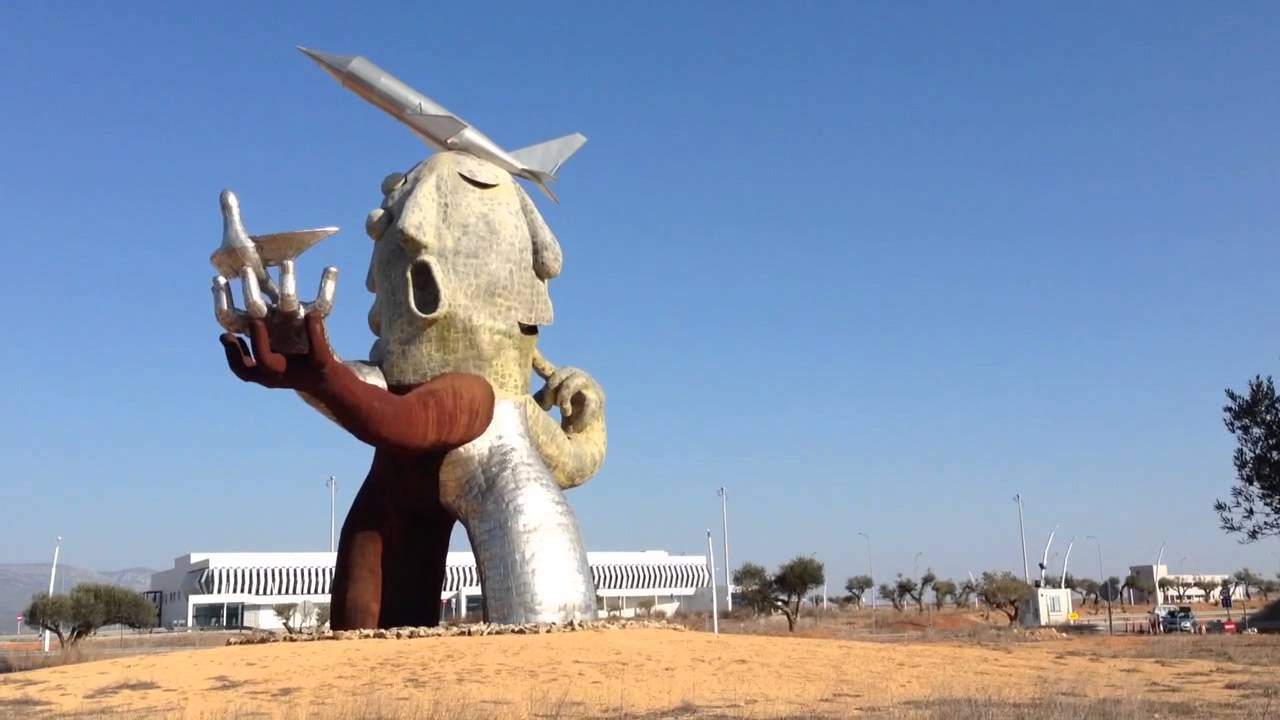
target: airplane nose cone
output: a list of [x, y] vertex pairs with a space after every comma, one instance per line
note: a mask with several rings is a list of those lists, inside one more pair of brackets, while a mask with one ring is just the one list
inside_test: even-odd
[[348, 68], [356, 56], [346, 56], [328, 53], [300, 46], [296, 48], [314, 61], [327, 72], [335, 77], [340, 77]]

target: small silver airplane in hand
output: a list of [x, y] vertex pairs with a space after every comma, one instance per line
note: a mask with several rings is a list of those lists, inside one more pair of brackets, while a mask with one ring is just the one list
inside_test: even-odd
[[[287, 324], [300, 319], [307, 310], [317, 310], [323, 316], [327, 316], [333, 304], [337, 272], [335, 267], [324, 268], [316, 302], [303, 304], [298, 301], [294, 268], [294, 259], [320, 241], [336, 233], [338, 227], [327, 227], [263, 235], [248, 235], [241, 219], [238, 198], [231, 190], [223, 190], [219, 196], [223, 218], [223, 236], [221, 244], [210, 256], [211, 264], [219, 271], [213, 282], [215, 315], [221, 325], [230, 332], [245, 332], [247, 319], [266, 319], [270, 308], [263, 295], [277, 305], [275, 322]], [[237, 277], [241, 279], [246, 311], [238, 311], [233, 304], [229, 282]], [[266, 268], [280, 266], [281, 288], [277, 287]], [[282, 342], [294, 347], [300, 342], [305, 350], [305, 340], [293, 337], [284, 337]]]
[[320, 241], [338, 232], [338, 227], [327, 227], [263, 235], [248, 236], [241, 219], [238, 198], [231, 190], [223, 190], [219, 196], [223, 217], [223, 236], [221, 245], [212, 253], [210, 260], [221, 276], [229, 280], [240, 276], [245, 269], [250, 270], [263, 292], [274, 302], [278, 299], [279, 293], [266, 268], [273, 266], [280, 266], [286, 261], [290, 261]]
[[577, 133], [509, 152], [472, 126], [437, 103], [408, 86], [364, 57], [336, 55], [300, 47], [299, 49], [345, 87], [406, 125], [431, 147], [439, 151], [456, 150], [466, 152], [493, 163], [510, 173], [532, 182], [552, 200], [559, 203], [548, 184], [556, 180], [559, 169], [588, 139]]

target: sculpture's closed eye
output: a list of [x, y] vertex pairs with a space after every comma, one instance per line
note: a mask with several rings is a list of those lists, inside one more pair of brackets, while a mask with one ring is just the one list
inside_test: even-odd
[[468, 184], [481, 189], [490, 189], [497, 186], [497, 182], [491, 183], [472, 177], [465, 173], [460, 171], [459, 176], [463, 178]]
[[465, 154], [459, 153], [454, 156], [454, 166], [459, 175], [470, 185], [483, 189], [493, 188], [501, 184], [507, 174], [505, 171], [487, 162], [481, 161]]

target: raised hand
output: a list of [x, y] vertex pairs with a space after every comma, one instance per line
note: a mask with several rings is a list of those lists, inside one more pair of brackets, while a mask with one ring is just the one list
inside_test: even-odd
[[243, 381], [256, 383], [269, 388], [281, 388], [306, 391], [313, 390], [322, 384], [328, 371], [334, 366], [340, 364], [330, 348], [325, 332], [323, 317], [317, 311], [305, 314], [302, 323], [308, 347], [302, 352], [284, 353], [273, 349], [267, 323], [264, 319], [251, 317], [244, 320], [251, 343], [235, 333], [227, 332], [220, 336], [230, 369]]
[[248, 266], [240, 271], [245, 310], [236, 309], [228, 279], [222, 276], [215, 276], [212, 287], [215, 315], [220, 325], [230, 333], [246, 333], [251, 320], [263, 320], [268, 328], [272, 348], [281, 353], [303, 353], [307, 351], [307, 335], [302, 326], [303, 316], [317, 313], [323, 320], [332, 310], [336, 289], [337, 269], [331, 266], [324, 269], [315, 301], [308, 303], [298, 302], [294, 261], [285, 259], [280, 266], [280, 286], [278, 303], [274, 304], [265, 296], [255, 273]]
[[540, 407], [548, 411], [556, 405], [560, 408], [563, 429], [569, 433], [580, 432], [602, 419], [605, 399], [603, 390], [597, 381], [585, 371], [570, 367], [563, 367], [551, 371], [546, 377], [546, 384], [534, 396]]

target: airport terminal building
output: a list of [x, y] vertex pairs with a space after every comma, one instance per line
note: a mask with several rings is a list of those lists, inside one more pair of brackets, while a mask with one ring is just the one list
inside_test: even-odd
[[[173, 568], [153, 574], [147, 595], [158, 608], [162, 628], [244, 627], [264, 629], [281, 629], [282, 621], [275, 612], [275, 605], [297, 605], [302, 610], [329, 603], [336, 554], [328, 552], [271, 553], [267, 552], [196, 552], [176, 558]], [[671, 555], [663, 551], [636, 552], [588, 552], [588, 560], [597, 591], [597, 607], [603, 615], [631, 616], [642, 603], [668, 613], [710, 605], [711, 576], [705, 555]], [[449, 552], [445, 579], [440, 598], [443, 621], [459, 621], [465, 618], [478, 619], [482, 601], [478, 572], [471, 552]]]

